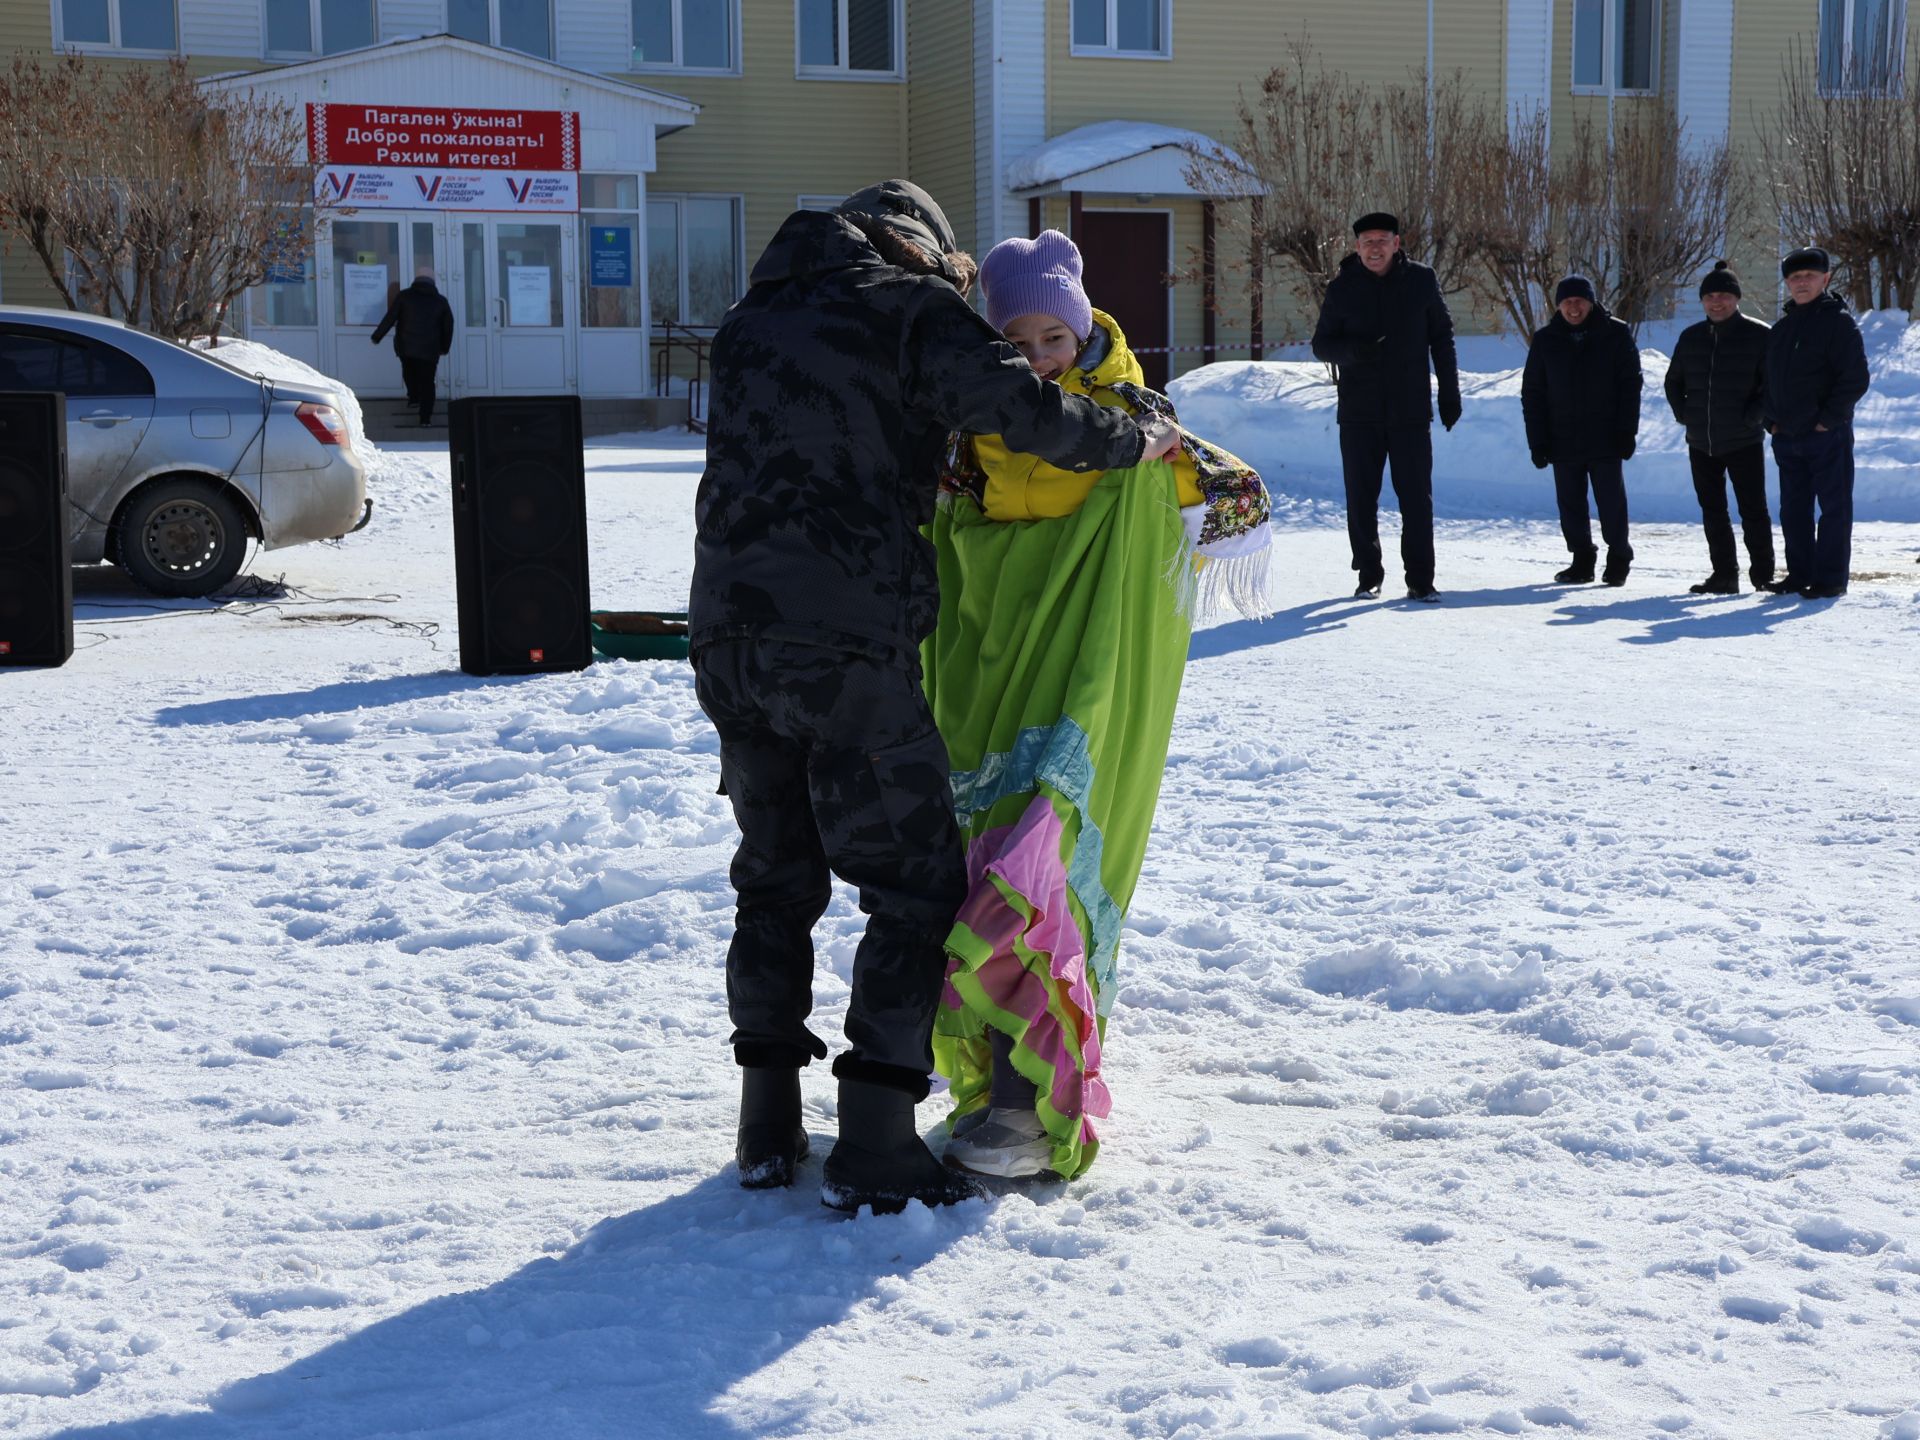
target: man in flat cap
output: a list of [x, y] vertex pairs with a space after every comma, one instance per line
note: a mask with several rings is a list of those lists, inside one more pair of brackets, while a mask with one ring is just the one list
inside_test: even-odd
[[1352, 566], [1359, 576], [1356, 596], [1375, 597], [1386, 576], [1377, 525], [1384, 468], [1389, 467], [1402, 518], [1401, 553], [1409, 599], [1437, 603], [1433, 533], [1430, 363], [1439, 383], [1440, 422], [1449, 431], [1461, 416], [1461, 403], [1452, 321], [1432, 270], [1407, 258], [1401, 248], [1399, 220], [1390, 213], [1372, 212], [1354, 221], [1355, 251], [1344, 259], [1325, 296], [1311, 344], [1315, 357], [1336, 367], [1339, 427]]
[[1804, 247], [1786, 255], [1781, 270], [1790, 297], [1770, 334], [1766, 357], [1765, 419], [1779, 472], [1786, 573], [1766, 588], [1777, 593], [1795, 593], [1812, 600], [1845, 595], [1849, 580], [1854, 468], [1852, 419], [1854, 408], [1871, 385], [1859, 327], [1841, 297], [1830, 293], [1831, 258], [1821, 247]]
[[1751, 582], [1759, 590], [1774, 579], [1775, 551], [1766, 494], [1763, 419], [1765, 364], [1769, 326], [1742, 312], [1740, 279], [1723, 259], [1700, 282], [1699, 292], [1706, 318], [1680, 333], [1665, 380], [1665, 393], [1677, 421], [1686, 429], [1693, 483], [1701, 510], [1712, 570], [1706, 579], [1689, 587], [1694, 594], [1737, 594], [1740, 588], [1737, 555], [1727, 498], [1729, 480], [1740, 514]]

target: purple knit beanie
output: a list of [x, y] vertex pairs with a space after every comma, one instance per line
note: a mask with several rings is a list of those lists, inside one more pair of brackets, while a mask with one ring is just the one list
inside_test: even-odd
[[1077, 246], [1067, 235], [1049, 228], [1033, 239], [1015, 237], [1002, 241], [989, 252], [979, 270], [989, 323], [1003, 332], [1007, 324], [1025, 314], [1047, 314], [1065, 323], [1081, 341], [1092, 331], [1092, 306], [1082, 285], [1083, 261]]

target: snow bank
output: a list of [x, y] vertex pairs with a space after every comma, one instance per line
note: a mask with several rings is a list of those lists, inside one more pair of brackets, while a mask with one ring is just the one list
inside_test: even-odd
[[377, 452], [366, 439], [363, 415], [356, 395], [346, 383], [286, 354], [258, 342], [235, 338], [222, 338], [216, 348], [207, 337], [195, 337], [190, 347], [244, 373], [331, 390], [336, 396], [336, 407], [344, 418], [354, 449], [371, 463]]
[[1214, 156], [1241, 170], [1249, 169], [1243, 160], [1213, 138], [1198, 132], [1147, 122], [1111, 120], [1081, 126], [1017, 156], [1007, 167], [1007, 188], [1016, 192], [1049, 184], [1161, 148], [1176, 147], [1201, 157]]
[[[1170, 385], [1184, 424], [1233, 450], [1259, 469], [1276, 494], [1307, 499], [1343, 499], [1334, 389], [1327, 368], [1294, 345], [1275, 361], [1218, 363], [1190, 372]], [[1514, 338], [1472, 337], [1461, 341], [1463, 416], [1452, 432], [1434, 430], [1434, 494], [1436, 510], [1443, 515], [1549, 517], [1555, 513], [1551, 475], [1531, 468], [1519, 399], [1524, 347]], [[1905, 312], [1886, 311], [1861, 317], [1874, 386], [1856, 412], [1856, 513], [1859, 520], [1920, 520], [1920, 488], [1913, 468], [1920, 463], [1920, 331], [1909, 328]], [[1642, 328], [1645, 391], [1637, 452], [1626, 468], [1634, 520], [1698, 522], [1684, 432], [1673, 419], [1662, 391], [1677, 323]], [[1777, 474], [1768, 466], [1770, 500], [1778, 513]]]

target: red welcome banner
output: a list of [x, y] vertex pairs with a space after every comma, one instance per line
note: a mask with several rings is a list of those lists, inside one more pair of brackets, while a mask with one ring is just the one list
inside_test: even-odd
[[478, 109], [469, 107], [332, 104], [307, 104], [309, 158], [324, 165], [381, 168], [416, 168], [441, 171], [490, 170], [573, 172], [579, 171], [578, 112], [565, 111]]

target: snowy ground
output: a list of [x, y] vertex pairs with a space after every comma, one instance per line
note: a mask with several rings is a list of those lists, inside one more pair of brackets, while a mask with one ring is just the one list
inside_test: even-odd
[[[1288, 506], [1273, 620], [1198, 635], [1108, 1044], [1116, 1107], [1101, 1160], [1084, 1180], [891, 1219], [832, 1219], [813, 1184], [833, 1130], [831, 1077], [805, 1076], [816, 1157], [792, 1193], [745, 1194], [729, 1170], [733, 1100], [721, 987], [732, 827], [684, 665], [605, 663], [577, 675], [483, 681], [457, 672], [443, 450], [386, 464], [373, 526], [343, 544], [259, 556], [253, 570], [297, 587], [277, 602], [155, 604], [106, 571], [79, 580], [80, 652], [60, 671], [0, 673], [0, 1431], [74, 1437], [1345, 1436], [1920, 1437], [1920, 684], [1920, 525], [1863, 525], [1853, 594], [1837, 603], [1685, 595], [1706, 560], [1695, 526], [1642, 526], [1627, 590], [1546, 586], [1563, 553], [1547, 523], [1443, 523], [1439, 608], [1353, 601], [1337, 515]], [[684, 594], [696, 448], [662, 437], [590, 451], [596, 602], [670, 606]], [[822, 1033], [836, 1034], [860, 916], [843, 891], [820, 930]]]

